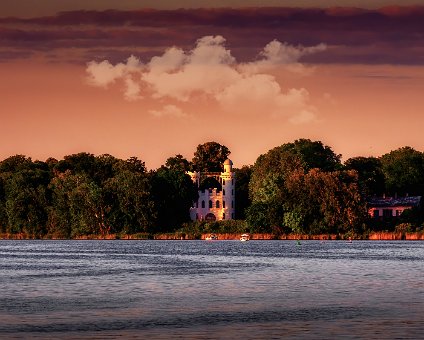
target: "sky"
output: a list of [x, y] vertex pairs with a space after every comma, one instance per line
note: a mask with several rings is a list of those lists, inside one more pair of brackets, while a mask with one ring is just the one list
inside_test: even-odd
[[243, 0], [215, 1], [213, 9], [207, 1], [94, 1], [40, 0], [35, 8], [33, 1], [16, 0], [0, 7], [0, 160], [19, 153], [40, 161], [52, 157], [59, 159], [74, 153], [87, 152], [97, 155], [108, 154], [124, 159], [135, 156], [144, 161], [150, 170], [159, 167], [170, 157], [180, 154], [190, 160], [198, 144], [214, 141], [229, 147], [235, 167], [253, 164], [258, 156], [277, 146], [302, 138], [321, 141], [344, 159], [357, 156], [378, 156], [407, 145], [423, 152], [424, 100], [424, 1], [309, 1]]

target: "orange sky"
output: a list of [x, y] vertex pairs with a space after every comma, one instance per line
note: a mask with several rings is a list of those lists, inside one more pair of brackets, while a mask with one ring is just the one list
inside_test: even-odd
[[[0, 45], [0, 74], [3, 80], [0, 84], [1, 110], [0, 159], [17, 154], [23, 154], [42, 161], [49, 157], [61, 158], [66, 155], [83, 151], [98, 154], [108, 153], [120, 158], [136, 156], [145, 161], [148, 168], [157, 168], [169, 157], [179, 153], [190, 159], [198, 144], [210, 141], [216, 141], [229, 147], [235, 166], [253, 164], [257, 157], [271, 148], [301, 138], [320, 140], [346, 159], [355, 156], [378, 156], [407, 144], [424, 152], [424, 139], [422, 134], [424, 98], [424, 67], [421, 60], [395, 54], [396, 48], [387, 40], [380, 46], [393, 54], [392, 60], [372, 61], [376, 51], [367, 54], [354, 47], [349, 54], [342, 49], [343, 44], [325, 41], [325, 34], [310, 43], [298, 40], [303, 46], [314, 47], [325, 44], [325, 48], [312, 50], [288, 62], [282, 62], [288, 51], [280, 52], [285, 40], [269, 31], [264, 31], [255, 46], [242, 46], [230, 35], [233, 31], [218, 29], [213, 43], [207, 42], [205, 56], [196, 47], [196, 40], [206, 36], [194, 34], [180, 44], [163, 42], [158, 46], [145, 48], [149, 53], [144, 55], [141, 42], [112, 48], [123, 55], [108, 55], [105, 46], [99, 47], [100, 58], [94, 58], [86, 46], [51, 46], [50, 38], [37, 42], [48, 47], [28, 45], [28, 38], [15, 40], [8, 44]], [[125, 63], [132, 52], [149, 72], [138, 68], [129, 77], [141, 87], [137, 93], [138, 99], [125, 97], [127, 73], [114, 79], [106, 88], [93, 85], [87, 63], [94, 60], [96, 66], [106, 59], [114, 71], [118, 62]], [[160, 57], [174, 44], [186, 60], [172, 71], [153, 74], [152, 56]], [[277, 61], [261, 52], [274, 39], [281, 43]], [[230, 59], [211, 66], [210, 55], [218, 51], [229, 54]], [[0, 30], [20, 27], [21, 23], [0, 23]], [[28, 57], [8, 57], [9, 52], [20, 54], [27, 50], [32, 54]], [[332, 60], [336, 54], [348, 59], [341, 61]], [[216, 43], [219, 32], [227, 41]], [[197, 65], [193, 56], [205, 58]], [[422, 46], [412, 46], [418, 53], [422, 51]], [[178, 78], [173, 77], [180, 69], [184, 70]], [[355, 52], [362, 62], [354, 62]], [[300, 47], [290, 41], [286, 46]], [[304, 93], [299, 97], [291, 92]]]

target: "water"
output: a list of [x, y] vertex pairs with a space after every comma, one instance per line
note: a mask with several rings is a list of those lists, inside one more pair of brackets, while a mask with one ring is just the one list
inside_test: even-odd
[[402, 241], [389, 242], [367, 241], [355, 241], [351, 243], [340, 241], [303, 241], [300, 246], [293, 241], [81, 241], [4, 241], [0, 242], [0, 338], [15, 339], [112, 339], [117, 338], [144, 339], [337, 339], [424, 339], [424, 242]]

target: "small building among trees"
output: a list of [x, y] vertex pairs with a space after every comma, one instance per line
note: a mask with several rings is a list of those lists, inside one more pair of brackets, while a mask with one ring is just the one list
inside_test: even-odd
[[367, 202], [368, 204], [368, 212], [371, 217], [378, 219], [398, 217], [407, 209], [418, 208], [421, 206], [421, 200], [422, 196], [408, 196], [404, 197], [378, 197], [368, 198]]

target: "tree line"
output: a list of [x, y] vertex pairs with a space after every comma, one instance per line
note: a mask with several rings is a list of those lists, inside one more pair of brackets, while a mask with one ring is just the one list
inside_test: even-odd
[[[0, 232], [10, 234], [21, 234], [33, 238], [55, 237], [60, 238], [72, 238], [94, 235], [104, 236], [113, 234], [122, 236], [140, 233], [150, 234], [171, 232], [194, 225], [189, 219], [189, 209], [198, 196], [197, 188], [186, 172], [190, 170], [203, 171], [221, 171], [222, 164], [231, 152], [227, 147], [214, 141], [198, 145], [191, 162], [180, 155], [169, 157], [159, 169], [148, 171], [143, 161], [135, 157], [124, 160], [106, 154], [98, 156], [87, 153], [80, 153], [66, 156], [61, 160], [50, 158], [45, 161], [33, 161], [28, 157], [21, 155], [12, 156], [0, 162]], [[369, 229], [394, 228], [396, 223], [409, 223], [420, 229], [424, 220], [420, 209], [404, 213], [399, 220], [377, 222], [370, 219], [367, 213], [367, 197], [385, 195], [421, 195], [424, 191], [424, 154], [409, 147], [403, 147], [379, 157], [355, 157], [341, 163], [341, 156], [319, 141], [301, 139], [274, 148], [259, 156], [254, 164], [236, 168], [236, 217], [241, 223], [221, 224], [220, 231], [227, 225], [236, 226], [251, 232], [319, 234], [325, 233], [360, 234]], [[206, 180], [201, 187], [209, 187], [215, 184]]]

